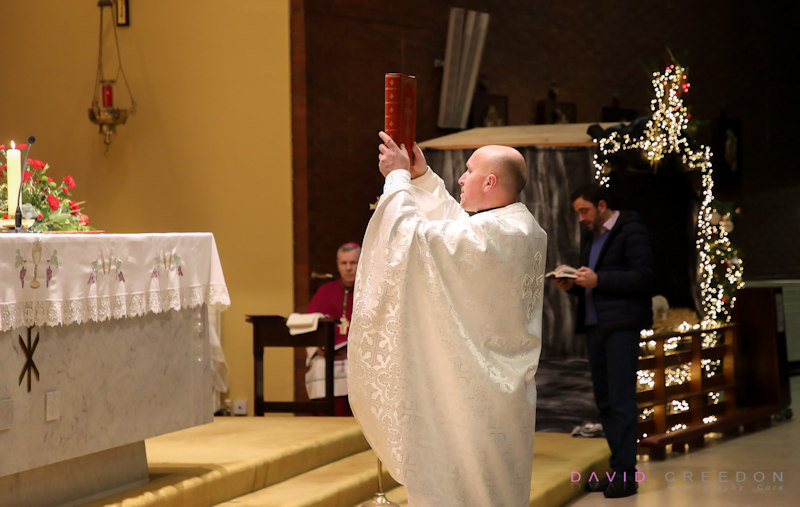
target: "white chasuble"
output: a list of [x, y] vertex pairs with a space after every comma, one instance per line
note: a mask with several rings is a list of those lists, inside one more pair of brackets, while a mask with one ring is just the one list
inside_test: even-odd
[[528, 506], [530, 490], [536, 401], [535, 376], [541, 348], [541, 323], [546, 234], [521, 202], [469, 216], [447, 192], [441, 179], [429, 169], [426, 174], [411, 182], [409, 171], [395, 170], [388, 175], [380, 201], [367, 229], [357, 273], [353, 316], [349, 339], [349, 395], [352, 410], [372, 448], [395, 479], [406, 486], [410, 506]]

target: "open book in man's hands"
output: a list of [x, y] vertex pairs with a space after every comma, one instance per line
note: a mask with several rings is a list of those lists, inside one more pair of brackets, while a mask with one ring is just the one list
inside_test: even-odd
[[544, 276], [548, 277], [552, 276], [556, 278], [577, 278], [577, 269], [573, 267], [566, 265], [560, 265], [550, 272]]

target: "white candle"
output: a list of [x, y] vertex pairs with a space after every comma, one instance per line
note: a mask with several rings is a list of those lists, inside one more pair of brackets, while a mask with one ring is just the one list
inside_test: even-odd
[[8, 218], [13, 220], [17, 209], [19, 190], [21, 182], [21, 157], [20, 150], [15, 148], [14, 141], [11, 141], [11, 149], [6, 150], [7, 166], [8, 210]]

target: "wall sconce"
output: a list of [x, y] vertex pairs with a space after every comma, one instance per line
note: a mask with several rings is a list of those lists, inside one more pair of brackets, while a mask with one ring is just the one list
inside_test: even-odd
[[[100, 9], [99, 40], [99, 47], [96, 77], [92, 104], [89, 110], [89, 116], [91, 121], [99, 126], [100, 133], [104, 135], [104, 141], [107, 152], [116, 126], [125, 123], [129, 114], [134, 114], [136, 106], [122, 64], [120, 54], [116, 28], [117, 24], [113, 15], [109, 16], [114, 34], [114, 43], [117, 59], [117, 70], [113, 79], [106, 78], [103, 69], [103, 10], [107, 7], [110, 11], [115, 3], [110, 0], [99, 0], [97, 4]], [[114, 85], [120, 76], [125, 85], [131, 105], [129, 109], [114, 107]]]

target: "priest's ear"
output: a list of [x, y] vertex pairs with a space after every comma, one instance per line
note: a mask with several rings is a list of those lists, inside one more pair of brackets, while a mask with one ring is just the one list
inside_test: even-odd
[[497, 187], [498, 181], [497, 176], [493, 173], [489, 173], [486, 178], [484, 184], [484, 190], [489, 191]]

